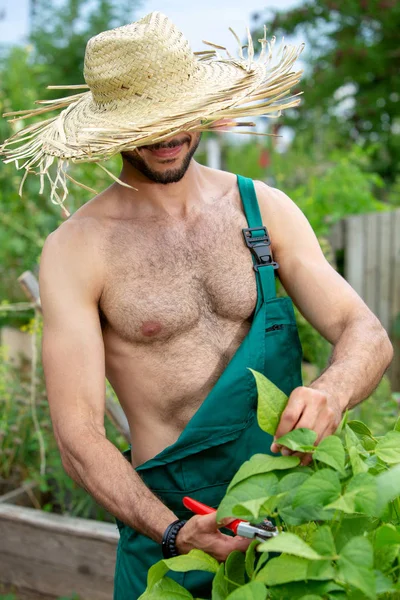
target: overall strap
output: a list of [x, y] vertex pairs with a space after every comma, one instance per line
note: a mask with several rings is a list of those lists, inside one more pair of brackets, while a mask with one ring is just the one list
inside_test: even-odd
[[256, 273], [257, 287], [258, 295], [257, 310], [262, 300], [265, 301], [276, 297], [275, 275], [274, 272], [279, 266], [273, 259], [270, 249], [270, 240], [267, 229], [263, 224], [255, 191], [254, 184], [252, 179], [237, 175], [238, 185], [245, 214], [249, 227], [242, 230], [245, 242], [252, 253], [253, 262]]

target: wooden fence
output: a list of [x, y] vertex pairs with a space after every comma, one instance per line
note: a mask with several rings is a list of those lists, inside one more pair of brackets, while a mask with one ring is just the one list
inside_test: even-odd
[[330, 240], [334, 250], [344, 250], [344, 277], [357, 292], [378, 318], [390, 335], [395, 351], [395, 356], [392, 364], [388, 372], [394, 391], [400, 391], [400, 339], [395, 334], [395, 322], [400, 320], [400, 208], [392, 211], [354, 215], [339, 222], [334, 226], [330, 236]]

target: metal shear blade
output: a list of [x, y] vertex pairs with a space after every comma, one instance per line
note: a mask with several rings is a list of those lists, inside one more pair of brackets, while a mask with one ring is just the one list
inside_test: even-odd
[[257, 539], [262, 542], [273, 537], [277, 536], [279, 532], [276, 527], [274, 527], [270, 521], [266, 521], [256, 525], [246, 522], [242, 522], [238, 525], [237, 530], [237, 535], [248, 538], [253, 539]]

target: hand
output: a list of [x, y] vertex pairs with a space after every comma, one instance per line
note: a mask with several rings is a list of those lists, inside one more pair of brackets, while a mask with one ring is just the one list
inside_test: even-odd
[[[339, 403], [332, 395], [327, 392], [308, 387], [302, 386], [293, 390], [290, 396], [286, 407], [282, 414], [274, 439], [275, 440], [295, 429], [302, 428], [307, 428], [317, 432], [316, 444], [329, 435], [335, 432], [341, 421], [342, 413]], [[282, 453], [284, 455], [294, 454], [302, 457], [301, 465], [306, 465], [310, 463], [312, 459], [312, 455], [306, 455], [283, 448]], [[279, 452], [281, 447], [274, 442], [271, 447], [271, 452]]]
[[223, 519], [221, 523], [217, 524], [216, 517], [216, 512], [205, 515], [196, 515], [189, 519], [185, 525], [179, 530], [176, 540], [176, 546], [180, 554], [185, 554], [194, 549], [200, 549], [209, 554], [221, 562], [226, 560], [227, 556], [234, 550], [245, 552], [250, 544], [252, 540], [238, 536], [234, 537], [220, 533], [219, 528], [232, 522], [235, 519]]

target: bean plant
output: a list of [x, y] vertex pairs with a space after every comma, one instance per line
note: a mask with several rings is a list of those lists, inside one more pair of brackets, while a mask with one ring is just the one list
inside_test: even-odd
[[[280, 534], [264, 542], [254, 540], [245, 553], [234, 551], [223, 564], [201, 550], [194, 549], [188, 554], [160, 561], [149, 569], [147, 587], [140, 600], [170, 600], [178, 598], [190, 600], [194, 596], [167, 575], [169, 570], [182, 572], [201, 570], [215, 574], [212, 585], [212, 600], [328, 600], [400, 599], [400, 422], [396, 422], [393, 429], [384, 435], [374, 435], [366, 424], [345, 414], [338, 431], [315, 445], [317, 433], [304, 428], [294, 430], [276, 441], [296, 453], [312, 453], [312, 465], [300, 466], [301, 457], [293, 454], [288, 456], [256, 454], [242, 465], [231, 481], [218, 509], [217, 518], [236, 517], [256, 523], [267, 517], [275, 522]], [[263, 430], [274, 435], [288, 397], [262, 374], [253, 371], [258, 391], [258, 423]]]

